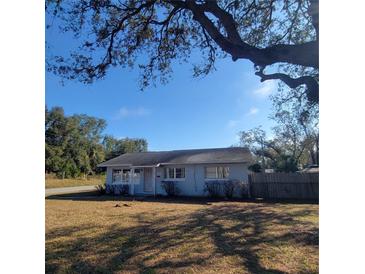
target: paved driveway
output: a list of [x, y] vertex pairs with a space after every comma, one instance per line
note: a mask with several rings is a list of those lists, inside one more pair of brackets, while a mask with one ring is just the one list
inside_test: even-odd
[[95, 186], [78, 186], [76, 187], [70, 187], [54, 188], [50, 188], [45, 190], [45, 195], [47, 198], [47, 196], [63, 194], [75, 194], [79, 193], [95, 191]]

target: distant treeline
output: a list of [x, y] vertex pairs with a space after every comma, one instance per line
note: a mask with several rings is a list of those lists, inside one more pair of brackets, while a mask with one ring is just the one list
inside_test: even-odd
[[62, 107], [54, 107], [49, 110], [46, 105], [45, 114], [45, 169], [46, 173], [54, 173], [63, 178], [78, 177], [82, 175], [87, 175], [99, 172], [97, 164], [109, 159], [128, 152], [140, 152], [147, 151], [148, 147], [147, 140], [142, 138], [138, 139], [125, 138], [121, 139], [114, 138], [113, 136], [102, 134], [107, 124], [105, 120], [83, 114], [79, 115], [65, 116], [64, 111]]

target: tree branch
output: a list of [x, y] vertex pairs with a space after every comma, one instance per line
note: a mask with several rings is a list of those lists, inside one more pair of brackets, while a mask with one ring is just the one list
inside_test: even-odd
[[268, 80], [281, 80], [291, 88], [296, 88], [300, 86], [301, 85], [306, 85], [307, 89], [306, 92], [308, 100], [313, 103], [318, 103], [319, 101], [319, 84], [313, 77], [309, 76], [303, 76], [296, 78], [292, 78], [289, 76], [283, 73], [264, 74], [263, 69], [264, 71], [264, 67], [260, 67], [258, 71], [255, 74], [261, 78], [261, 82]]
[[160, 25], [167, 25], [168, 23], [174, 15], [176, 15], [181, 9], [182, 8], [174, 7], [165, 20], [161, 21], [151, 20], [151, 24]]
[[310, 0], [310, 5], [308, 11], [309, 15], [311, 16], [312, 22], [313, 25], [316, 31], [317, 40], [319, 40], [319, 1], [317, 0]]
[[[145, 8], [149, 8], [153, 6], [155, 4], [156, 0], [150, 0], [152, 1], [147, 1], [147, 2], [140, 5], [139, 7], [135, 8], [126, 8], [122, 10], [127, 11], [125, 10], [131, 11], [133, 12], [128, 13], [124, 16], [121, 19], [118, 24], [106, 37], [110, 36], [110, 39], [109, 44], [107, 48], [106, 54], [103, 59], [102, 62], [95, 66], [94, 71], [89, 71], [89, 73], [93, 73], [97, 72], [102, 74], [105, 71], [106, 67], [112, 64], [113, 58], [112, 53], [114, 45], [114, 40], [116, 35], [120, 32], [123, 27], [123, 25], [127, 20], [136, 15], [140, 12]], [[85, 68], [81, 68], [80, 71], [86, 70], [85, 69]]]
[[[284, 62], [317, 68], [319, 67], [318, 54], [318, 41], [313, 41], [301, 44], [293, 45], [287, 45], [281, 44], [261, 49], [250, 45], [242, 40], [239, 35], [235, 26], [235, 22], [231, 14], [223, 10], [214, 2], [207, 2], [203, 4], [197, 4], [191, 0], [187, 0], [186, 2], [176, 1], [169, 2], [174, 6], [189, 9], [193, 14], [193, 19], [201, 24], [206, 30], [211, 37], [223, 50], [231, 55], [233, 60], [235, 61], [239, 59], [250, 59], [255, 65], [264, 66], [271, 65], [280, 62]], [[227, 33], [227, 37], [224, 36], [217, 28], [214, 24], [205, 14], [205, 12], [209, 12], [218, 18], [223, 25]]]
[[[258, 1], [248, 0], [243, 4], [236, 0], [223, 1], [213, 0], [139, 0], [137, 1], [82, 1], [73, 3], [70, 8], [62, 11], [65, 17], [58, 15], [63, 21], [69, 20], [62, 31], [72, 31], [81, 36], [84, 29], [83, 24], [91, 24], [95, 37], [93, 42], [87, 41], [79, 48], [85, 52], [77, 52], [70, 54], [75, 62], [70, 65], [61, 57], [54, 58], [60, 65], [51, 69], [55, 72], [73, 79], [79, 78], [84, 81], [90, 82], [105, 75], [107, 69], [112, 65], [129, 65], [135, 63], [138, 50], [147, 50], [151, 59], [150, 66], [151, 70], [155, 69], [164, 73], [168, 72], [171, 60], [175, 58], [184, 58], [190, 54], [193, 47], [197, 46], [204, 51], [209, 49], [208, 64], [203, 72], [210, 72], [216, 56], [221, 56], [214, 51], [219, 48], [223, 51], [222, 57], [229, 53], [233, 60], [246, 59], [263, 68], [267, 66], [279, 63], [284, 63], [314, 68], [317, 73], [319, 67], [318, 54], [318, 0], [284, 1], [283, 18], [275, 13], [283, 3], [275, 5], [277, 0]], [[283, 73], [265, 75], [262, 70], [255, 74], [260, 75], [262, 81], [269, 79], [279, 79], [283, 81], [289, 86], [294, 88], [303, 84], [307, 85], [307, 94], [310, 101], [318, 102], [318, 78], [308, 75], [294, 79]], [[103, 48], [103, 55], [99, 61], [99, 54], [93, 55], [92, 52]], [[304, 27], [298, 20], [305, 16]], [[317, 39], [313, 38], [313, 27], [317, 33]], [[58, 10], [59, 1], [55, 1], [55, 9]], [[182, 14], [183, 18], [180, 28], [179, 18]], [[280, 39], [288, 43], [281, 45]], [[278, 27], [271, 25], [278, 21]], [[294, 39], [290, 40], [292, 30]], [[159, 66], [151, 66], [156, 62]], [[308, 37], [314, 40], [308, 42]], [[168, 24], [174, 25], [171, 29]], [[155, 49], [157, 56], [153, 53]], [[198, 24], [202, 29], [197, 28]], [[294, 42], [299, 44], [290, 44]]]
[[238, 44], [242, 44], [243, 42], [238, 32], [236, 27], [236, 23], [233, 18], [231, 14], [226, 11], [222, 9], [217, 5], [216, 1], [208, 1], [201, 5], [204, 10], [210, 12], [218, 18], [223, 25], [227, 33], [228, 39], [231, 43]]

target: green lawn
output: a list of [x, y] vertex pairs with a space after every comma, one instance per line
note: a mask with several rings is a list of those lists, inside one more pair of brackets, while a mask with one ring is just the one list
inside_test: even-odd
[[[46, 200], [46, 273], [53, 273], [263, 273], [318, 273], [318, 205], [306, 204], [257, 203], [241, 202], [201, 202], [162, 200], [139, 201], [117, 200], [102, 197], [76, 200]], [[114, 207], [117, 203], [121, 207]]]
[[105, 175], [99, 175], [89, 176], [86, 178], [79, 178], [61, 179], [54, 176], [52, 176], [46, 175], [45, 180], [45, 187], [48, 188], [69, 187], [75, 186], [79, 186], [96, 185], [105, 183]]

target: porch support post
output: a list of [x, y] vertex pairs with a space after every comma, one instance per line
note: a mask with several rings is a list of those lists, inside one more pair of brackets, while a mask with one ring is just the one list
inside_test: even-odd
[[153, 191], [155, 197], [156, 195], [156, 167], [153, 167], [152, 173], [153, 181]]
[[135, 193], [134, 186], [134, 167], [132, 167], [131, 170], [131, 181], [130, 179], [131, 183], [131, 188], [132, 192], [131, 190], [133, 197]]

